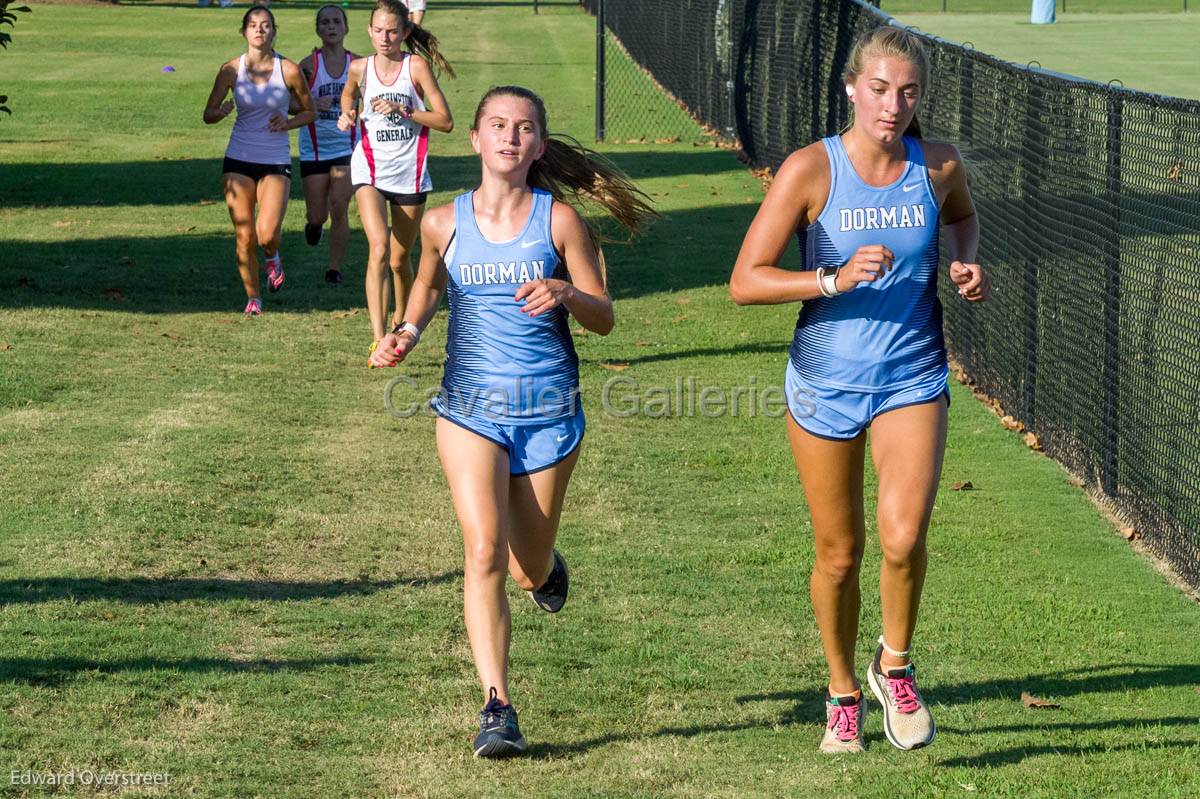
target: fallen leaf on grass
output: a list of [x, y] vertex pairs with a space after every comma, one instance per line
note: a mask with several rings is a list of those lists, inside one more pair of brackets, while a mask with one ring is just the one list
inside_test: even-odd
[[680, 297], [676, 299], [676, 303], [680, 305], [688, 305], [691, 301], [691, 297]]
[[215, 201], [210, 199], [201, 199], [197, 204], [201, 206], [213, 205]]
[[111, 300], [118, 301], [124, 300], [125, 296], [119, 288], [113, 288], [111, 287], [103, 289], [102, 294], [107, 298]]
[[69, 226], [73, 223], [69, 220], [59, 220], [52, 223], [52, 226], [56, 228], [64, 228]]
[[1021, 695], [1021, 700], [1024, 706], [1028, 708], [1047, 709], [1060, 709], [1061, 705], [1053, 703], [1035, 696], [1024, 690]]
[[1168, 172], [1168, 180], [1177, 181], [1181, 180], [1183, 162], [1182, 159], [1177, 159]]
[[680, 314], [673, 318], [673, 323], [678, 323], [686, 320], [690, 317], [684, 314]]
[[1029, 448], [1040, 452], [1042, 449], [1038, 436], [1034, 432], [1030, 432], [1025, 435], [1024, 441]]
[[357, 315], [360, 311], [360, 309], [354, 309], [348, 310], [346, 311], [336, 312], [332, 314], [333, 318], [339, 319], [348, 318]]
[[640, 347], [647, 347], [652, 346], [650, 342], [644, 340], [640, 340], [635, 342], [635, 346]]
[[675, 183], [674, 188], [679, 189], [684, 189], [688, 188], [689, 184], [683, 183], [679, 183], [681, 184], [676, 184]]
[[1123, 538], [1128, 541], [1133, 541], [1139, 539], [1140, 535], [1135, 527], [1131, 526], [1120, 527], [1120, 533]]
[[1083, 488], [1085, 484], [1083, 480], [1075, 477], [1069, 477], [1067, 481], [1069, 485], [1078, 488]]
[[1007, 429], [1011, 431], [1020, 432], [1024, 431], [1024, 424], [1015, 419], [1010, 415], [1005, 415], [1001, 420], [1002, 425]]
[[656, 144], [668, 144], [677, 143], [681, 140], [677, 137], [673, 137], [669, 138], [657, 138], [654, 140]]
[[5, 342], [0, 342], [0, 351], [12, 350], [12, 345]]
[[954, 483], [952, 486], [952, 490], [959, 491], [967, 491], [975, 489], [971, 481], [960, 481]]
[[629, 367], [629, 363], [620, 363], [612, 362], [614, 363], [602, 362], [600, 365], [604, 368], [614, 371], [624, 371]]
[[162, 337], [165, 337], [173, 341], [180, 341], [184, 339], [181, 335], [168, 331], [161, 334]]

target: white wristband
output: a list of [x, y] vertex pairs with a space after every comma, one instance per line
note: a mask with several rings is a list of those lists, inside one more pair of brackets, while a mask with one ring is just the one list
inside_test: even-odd
[[832, 271], [828, 272], [823, 271], [819, 277], [822, 293], [825, 297], [834, 297], [842, 292], [837, 288], [836, 283], [838, 268], [834, 268]]
[[406, 321], [402, 321], [393, 328], [392, 333], [398, 335], [404, 332], [410, 333], [414, 340], [414, 346], [419, 342], [421, 331], [416, 325]]

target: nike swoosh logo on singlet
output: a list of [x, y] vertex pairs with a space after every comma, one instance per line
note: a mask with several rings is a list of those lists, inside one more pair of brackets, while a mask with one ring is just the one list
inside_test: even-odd
[[534, 241], [522, 241], [520, 246], [523, 248], [529, 248], [541, 243], [541, 240], [536, 240]]
[[917, 188], [922, 184], [919, 181], [911, 184], [905, 184], [902, 188], [902, 192], [909, 192]]

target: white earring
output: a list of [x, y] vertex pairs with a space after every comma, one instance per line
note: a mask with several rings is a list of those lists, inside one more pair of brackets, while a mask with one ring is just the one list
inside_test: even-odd
[[845, 89], [847, 96], [851, 98], [854, 96], [854, 87], [847, 85]]

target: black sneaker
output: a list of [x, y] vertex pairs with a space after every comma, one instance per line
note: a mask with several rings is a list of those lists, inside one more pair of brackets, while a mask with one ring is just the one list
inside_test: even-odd
[[305, 239], [308, 245], [315, 246], [320, 242], [323, 234], [323, 226], [320, 224], [306, 223], [304, 230]]
[[342, 274], [340, 270], [328, 269], [325, 274], [325, 282], [335, 286], [341, 285], [342, 281]]
[[496, 758], [512, 756], [525, 752], [527, 744], [519, 729], [517, 713], [511, 704], [502, 704], [497, 697], [495, 688], [490, 688], [490, 699], [481, 712], [479, 720], [480, 732], [473, 743], [475, 757]]
[[532, 600], [542, 609], [551, 613], [555, 613], [561, 610], [567, 599], [569, 586], [569, 573], [566, 561], [557, 550], [552, 550], [553, 567], [544, 584], [537, 589], [528, 592]]

